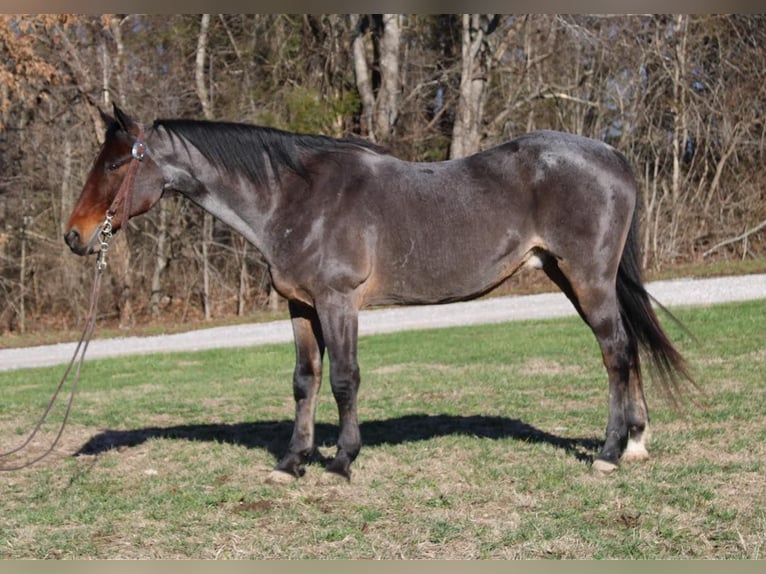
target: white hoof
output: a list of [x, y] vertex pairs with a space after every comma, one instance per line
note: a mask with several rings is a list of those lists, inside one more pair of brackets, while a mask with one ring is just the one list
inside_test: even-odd
[[649, 460], [649, 454], [644, 444], [643, 437], [639, 440], [629, 439], [626, 448], [621, 457], [621, 461], [631, 462]]
[[618, 465], [605, 461], [601, 459], [595, 459], [592, 465], [592, 471], [600, 475], [606, 475], [610, 474], [614, 472], [619, 468]]
[[272, 470], [266, 478], [265, 482], [269, 484], [284, 485], [291, 484], [298, 479], [293, 475], [282, 471], [276, 470]]

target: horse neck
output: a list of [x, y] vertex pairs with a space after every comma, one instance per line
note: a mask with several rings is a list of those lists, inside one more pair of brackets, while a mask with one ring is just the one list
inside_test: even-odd
[[278, 190], [272, 186], [272, 182], [265, 186], [256, 184], [213, 165], [191, 145], [185, 145], [177, 140], [173, 141], [163, 130], [155, 130], [156, 138], [154, 142], [149, 142], [154, 152], [154, 159], [161, 169], [165, 182], [165, 188], [179, 193], [240, 233], [266, 256], [263, 234], [265, 226], [274, 207], [272, 204]]

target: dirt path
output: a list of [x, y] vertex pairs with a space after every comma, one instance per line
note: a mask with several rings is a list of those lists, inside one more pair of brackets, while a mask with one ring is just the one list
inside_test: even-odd
[[[576, 314], [573, 307], [561, 293], [545, 294], [485, 299], [446, 305], [408, 307], [363, 311], [360, 316], [359, 335], [366, 335], [416, 329], [438, 328], [462, 325], [504, 322], [517, 320], [562, 317]], [[192, 351], [215, 348], [251, 346], [292, 341], [292, 332], [289, 320], [203, 329], [184, 333], [145, 337], [125, 337], [92, 341], [87, 352], [87, 360], [131, 354], [142, 354], [159, 352]], [[706, 279], [684, 279], [649, 283], [646, 288], [659, 301], [667, 306], [705, 305], [723, 302], [766, 299], [766, 274]], [[74, 342], [28, 348], [0, 349], [0, 371], [60, 364], [70, 359], [75, 347]]]

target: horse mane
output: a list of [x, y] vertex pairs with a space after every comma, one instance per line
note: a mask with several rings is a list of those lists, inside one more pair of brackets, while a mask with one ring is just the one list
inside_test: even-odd
[[303, 177], [309, 177], [304, 159], [319, 153], [338, 151], [368, 150], [380, 154], [388, 154], [385, 148], [362, 139], [342, 138], [288, 132], [279, 129], [234, 122], [175, 119], [157, 119], [152, 126], [163, 128], [180, 139], [185, 144], [190, 143], [210, 162], [231, 173], [238, 173], [259, 184], [267, 183], [271, 172], [278, 178], [282, 170], [287, 169]]

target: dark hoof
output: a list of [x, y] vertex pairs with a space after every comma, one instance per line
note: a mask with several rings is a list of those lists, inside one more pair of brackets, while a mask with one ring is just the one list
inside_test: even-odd
[[301, 477], [306, 473], [302, 459], [299, 457], [291, 455], [287, 455], [278, 463], [273, 472], [277, 472], [291, 476], [296, 479]]
[[351, 473], [350, 466], [350, 462], [342, 458], [336, 457], [327, 464], [325, 474], [333, 474], [350, 482]]

